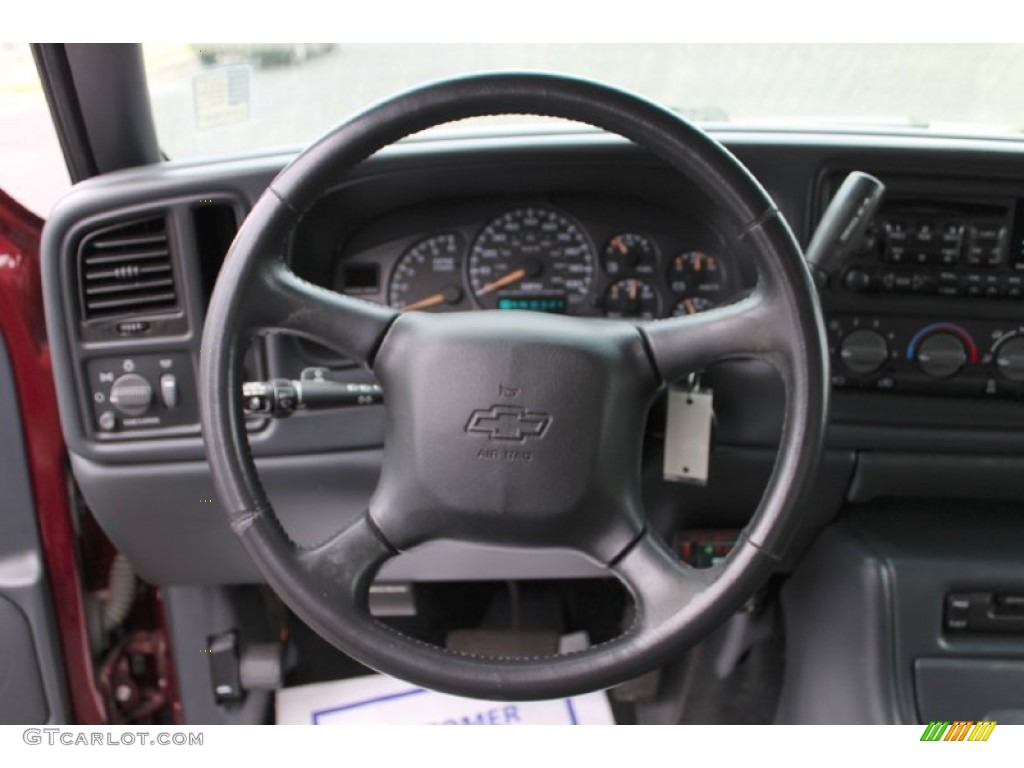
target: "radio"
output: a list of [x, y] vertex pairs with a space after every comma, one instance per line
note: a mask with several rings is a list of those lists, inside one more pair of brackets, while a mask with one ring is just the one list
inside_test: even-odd
[[884, 183], [864, 173], [851, 173], [835, 191], [807, 253], [823, 294], [832, 364], [832, 385], [839, 388], [985, 398], [1024, 398], [1024, 202], [1019, 189], [1006, 186], [986, 190], [964, 186], [960, 190], [950, 178], [928, 181], [890, 177]]
[[844, 292], [931, 295], [950, 297], [1020, 300], [1024, 295], [1024, 201], [1010, 200], [985, 202], [897, 200], [886, 203], [868, 230], [863, 247], [847, 261], [834, 288]]

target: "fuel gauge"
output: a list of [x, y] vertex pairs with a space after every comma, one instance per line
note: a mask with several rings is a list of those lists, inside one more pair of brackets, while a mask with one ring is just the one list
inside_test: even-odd
[[653, 286], [648, 282], [634, 278], [626, 278], [613, 283], [606, 292], [603, 303], [606, 316], [613, 318], [629, 318], [652, 319], [658, 316], [660, 307], [659, 297]]

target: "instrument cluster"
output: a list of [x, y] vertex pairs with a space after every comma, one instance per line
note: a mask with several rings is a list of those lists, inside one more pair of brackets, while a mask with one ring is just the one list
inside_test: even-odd
[[341, 292], [385, 303], [403, 311], [528, 310], [567, 314], [641, 320], [701, 312], [734, 299], [743, 281], [725, 256], [721, 238], [701, 227], [687, 235], [665, 233], [666, 227], [636, 226], [616, 227], [606, 221], [588, 220], [586, 224], [565, 210], [547, 203], [510, 207], [482, 221], [415, 233], [341, 257], [333, 286]]

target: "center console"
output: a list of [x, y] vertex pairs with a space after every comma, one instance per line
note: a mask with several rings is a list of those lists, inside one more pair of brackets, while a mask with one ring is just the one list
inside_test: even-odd
[[[824, 298], [834, 385], [835, 389], [967, 398], [1008, 399], [1024, 397], [1024, 185], [975, 185], [948, 178], [938, 180], [897, 176], [881, 177], [887, 187], [886, 198], [868, 230], [862, 247], [849, 258], [832, 277]], [[833, 194], [843, 175], [827, 176], [822, 186], [823, 201]]]

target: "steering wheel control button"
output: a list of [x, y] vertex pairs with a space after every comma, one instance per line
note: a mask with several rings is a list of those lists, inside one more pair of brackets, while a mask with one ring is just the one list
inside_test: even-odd
[[147, 412], [153, 400], [153, 388], [149, 381], [137, 373], [129, 373], [121, 376], [116, 379], [111, 387], [109, 398], [110, 403], [120, 412], [128, 416], [141, 416]]
[[177, 407], [179, 403], [179, 390], [176, 375], [169, 373], [161, 375], [159, 382], [160, 394], [163, 405], [168, 409], [173, 409]]
[[889, 349], [886, 341], [883, 336], [874, 330], [861, 329], [852, 332], [843, 339], [839, 353], [843, 364], [850, 372], [861, 375], [867, 375], [877, 372], [889, 358]]

